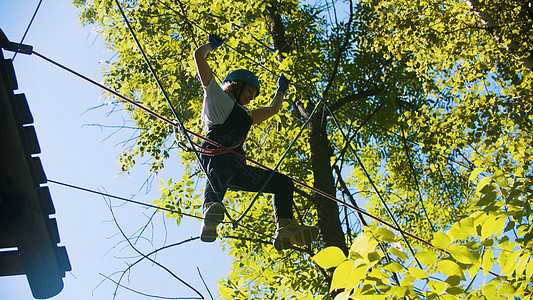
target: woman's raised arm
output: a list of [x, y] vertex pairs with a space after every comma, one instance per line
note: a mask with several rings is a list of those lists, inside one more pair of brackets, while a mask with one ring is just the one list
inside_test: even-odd
[[281, 74], [278, 80], [278, 89], [274, 97], [269, 106], [259, 108], [251, 111], [251, 115], [253, 122], [253, 124], [257, 124], [268, 119], [278, 113], [282, 106], [285, 94], [288, 88], [289, 82], [287, 78], [282, 74]]
[[203, 86], [207, 86], [211, 80], [213, 76], [212, 71], [206, 60], [207, 54], [221, 46], [225, 42], [222, 38], [214, 34], [210, 34], [208, 37], [208, 43], [197, 48], [194, 53], [194, 57], [199, 77]]

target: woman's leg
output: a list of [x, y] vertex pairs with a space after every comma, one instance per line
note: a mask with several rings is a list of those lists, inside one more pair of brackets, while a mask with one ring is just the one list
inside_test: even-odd
[[296, 220], [293, 220], [293, 192], [294, 186], [292, 180], [288, 177], [279, 173], [266, 170], [251, 166], [247, 166], [242, 160], [236, 165], [237, 169], [229, 184], [229, 188], [237, 189], [254, 192], [261, 190], [266, 193], [274, 193], [273, 201], [275, 220], [276, 218], [277, 229], [273, 239], [275, 249], [280, 250], [291, 248], [294, 245], [302, 246], [306, 245], [310, 245], [312, 241], [316, 239], [319, 231], [316, 227], [300, 225]]
[[204, 191], [203, 214], [203, 218], [200, 237], [203, 242], [211, 242], [215, 241], [218, 235], [217, 232], [217, 225], [223, 221], [224, 217], [225, 209], [222, 203], [222, 200], [227, 189], [228, 182], [231, 178], [231, 170], [229, 164], [228, 157], [220, 156], [202, 156], [202, 163], [207, 173], [208, 179]]
[[273, 206], [275, 219], [277, 223], [280, 219], [293, 219], [293, 191], [294, 187], [291, 179], [285, 175], [267, 170], [248, 165], [240, 159], [239, 159], [234, 162], [235, 171], [233, 177], [229, 180], [228, 187], [232, 189], [254, 192], [258, 192], [261, 188], [263, 193], [269, 193], [273, 194]]

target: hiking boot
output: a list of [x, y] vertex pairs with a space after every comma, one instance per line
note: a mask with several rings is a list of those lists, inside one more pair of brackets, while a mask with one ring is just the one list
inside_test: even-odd
[[223, 221], [225, 209], [222, 203], [216, 202], [206, 203], [206, 207], [204, 210], [204, 217], [202, 222], [202, 226], [201, 233], [200, 237], [203, 242], [214, 242], [217, 237], [217, 225]]
[[274, 246], [277, 251], [290, 248], [293, 245], [302, 246], [306, 245], [310, 245], [312, 241], [316, 239], [318, 236], [319, 231], [317, 227], [301, 225], [296, 221], [290, 219], [290, 222], [286, 225], [281, 228], [278, 228], [274, 236]]

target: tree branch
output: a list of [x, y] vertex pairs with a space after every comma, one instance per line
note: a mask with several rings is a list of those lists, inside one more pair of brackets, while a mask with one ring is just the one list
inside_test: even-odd
[[328, 105], [331, 111], [334, 112], [338, 109], [349, 103], [355, 102], [365, 98], [378, 95], [383, 92], [383, 89], [374, 88], [372, 89], [368, 89], [359, 93], [346, 96], [340, 99], [333, 103]]
[[119, 224], [114, 214], [113, 208], [112, 207], [110, 203], [106, 201], [107, 204], [112, 216], [113, 220], [113, 221], [119, 230], [121, 234], [133, 250], [143, 257], [142, 259], [146, 259], [150, 261], [164, 270], [179, 281], [197, 294], [202, 298], [200, 299], [204, 299], [203, 295], [196, 289], [176, 275], [169, 269], [160, 263], [152, 259], [140, 251], [133, 245], [129, 239], [125, 234]]

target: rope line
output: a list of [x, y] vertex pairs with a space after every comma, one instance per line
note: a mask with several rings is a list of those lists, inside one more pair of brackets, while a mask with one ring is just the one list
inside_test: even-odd
[[169, 212], [202, 220], [203, 218], [198, 216], [171, 209], [168, 208], [142, 202], [131, 199], [126, 198], [105, 193], [74, 185], [50, 179], [47, 179], [48, 182], [52, 183], [66, 187], [83, 191], [89, 193], [95, 194], [112, 198], [147, 207], [161, 210]]
[[[130, 99], [79, 73], [56, 62], [34, 51], [32, 52], [37, 55], [37, 56], [73, 74], [105, 90], [129, 103], [172, 126], [182, 130], [182, 131], [201, 139], [215, 146], [223, 149], [257, 165], [267, 170], [275, 172], [274, 170], [254, 160], [221, 145], [187, 129], [183, 125], [177, 116], [178, 124], [159, 114]], [[370, 214], [363, 210], [333, 196], [323, 191], [313, 187], [299, 180], [289, 177], [293, 182], [335, 202], [355, 210], [389, 227], [398, 231], [403, 235], [406, 235], [422, 243], [432, 247], [438, 249], [429, 242], [407, 232], [405, 232], [399, 228], [399, 224], [393, 219], [397, 226], [394, 225], [376, 216]], [[194, 147], [192, 141], [187, 134], [190, 143]], [[439, 250], [447, 252], [446, 250], [440, 249]], [[197, 27], [199, 25], [192, 23]], [[325, 107], [329, 110], [328, 106]], [[198, 154], [196, 154], [198, 159]]]
[[[85, 192], [107, 197], [111, 198], [146, 207], [164, 211], [201, 220], [204, 220], [205, 218], [180, 211], [143, 202], [135, 200], [98, 191], [79, 186], [58, 181], [50, 179], [47, 179], [48, 182], [58, 185], [78, 190]], [[243, 225], [238, 226], [245, 229], [272, 239], [272, 237], [262, 232], [253, 229]], [[231, 224], [231, 222], [220, 222], [226, 224]]]
[[[370, 183], [375, 191], [386, 210], [389, 216], [394, 223], [396, 227], [395, 229], [400, 232], [412, 255], [415, 260], [421, 269], [423, 269], [422, 265], [416, 257], [414, 250], [406, 237], [409, 234], [401, 229], [400, 225], [392, 213], [386, 202], [380, 192], [377, 188], [363, 164], [361, 160], [353, 148], [350, 142], [346, 143], [352, 152]], [[335, 116], [328, 106], [326, 106], [336, 125], [340, 129], [340, 124]], [[347, 140], [345, 133], [341, 130], [341, 135], [342, 134], [344, 139]], [[433, 247], [435, 247], [431, 243], [427, 242]], [[420, 242], [422, 240], [417, 238]], [[446, 250], [442, 250], [446, 252]]]
[[[40, 0], [37, 6], [29, 23], [22, 38], [21, 39], [20, 44], [23, 44], [25, 38], [36, 16], [41, 5], [43, 0]], [[16, 50], [13, 56], [12, 61], [14, 61], [18, 53]]]
[[[446, 250], [437, 248], [427, 241], [407, 232], [402, 231], [396, 226], [388, 222], [361, 209], [335, 197], [321, 190], [311, 186], [295, 178], [289, 177], [293, 182], [322, 196], [361, 213], [362, 214], [375, 220], [416, 240], [433, 248], [446, 252]], [[129, 103], [149, 114], [163, 121], [172, 126], [177, 127], [176, 123], [161, 115], [126, 97], [79, 73], [40, 54], [33, 50], [33, 52], [36, 56], [57, 66], [95, 85]], [[219, 147], [252, 163], [267, 170], [273, 171], [272, 169], [252, 159], [225, 147], [201, 135], [187, 129], [185, 129], [186, 132], [215, 146]]]
[[[50, 179], [47, 179], [48, 182], [58, 185], [78, 190], [85, 192], [120, 200], [137, 205], [164, 211], [201, 220], [206, 219], [203, 217], [194, 215], [168, 208], [142, 202], [102, 192], [71, 184], [66, 183]], [[244, 229], [259, 235], [268, 238], [271, 242], [273, 239], [273, 237], [265, 233], [243, 225], [237, 224]], [[224, 221], [226, 222], [220, 222], [223, 224], [234, 224], [231, 222]], [[231, 238], [231, 236], [219, 236], [222, 238]]]

